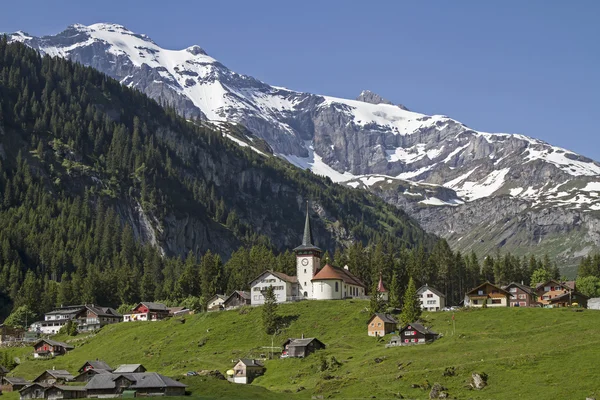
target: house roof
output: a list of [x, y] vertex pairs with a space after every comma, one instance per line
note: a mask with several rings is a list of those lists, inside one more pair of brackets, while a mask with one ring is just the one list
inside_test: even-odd
[[46, 370], [32, 381], [35, 382], [39, 379], [46, 374], [48, 374], [53, 377], [57, 379], [61, 379], [70, 380], [74, 379], [74, 376], [69, 372], [65, 370]]
[[326, 264], [324, 267], [319, 270], [311, 280], [311, 281], [326, 280], [342, 280], [344, 283], [352, 285], [359, 286], [365, 288], [364, 284], [348, 270], [332, 266], [330, 264]]
[[85, 392], [86, 390], [85, 386], [75, 386], [57, 385], [52, 385], [49, 389], [52, 387], [55, 387], [63, 391], [76, 391]]
[[86, 363], [78, 370], [81, 371], [88, 365], [93, 369], [100, 370], [105, 370], [112, 371], [112, 368], [105, 362], [101, 360], [97, 360], [93, 361], [86, 361]]
[[311, 342], [316, 341], [320, 343], [324, 348], [325, 346], [319, 339], [315, 338], [290, 338], [282, 345], [286, 345], [293, 347], [304, 347], [308, 346]]
[[[550, 303], [566, 299], [573, 295], [580, 296], [586, 299], [590, 298], [589, 297], [579, 292], [574, 291], [568, 292], [561, 294], [560, 294], [545, 301], [551, 302]], [[547, 292], [550, 293], [552, 292]]]
[[535, 294], [535, 290], [532, 288], [523, 284], [521, 284], [517, 282], [512, 282], [502, 288], [506, 290], [507, 291], [509, 291], [510, 288], [514, 286], [531, 295]]
[[420, 294], [426, 290], [429, 290], [438, 296], [444, 298], [446, 298], [446, 296], [442, 293], [436, 289], [432, 287], [429, 287], [428, 284], [421, 286], [417, 291], [418, 294]]
[[122, 364], [113, 371], [114, 374], [129, 373], [134, 373], [137, 369], [141, 367], [145, 369], [142, 364]]
[[496, 285], [493, 284], [488, 281], [487, 281], [476, 287], [467, 292], [467, 296], [471, 295], [472, 294], [477, 295], [477, 290], [484, 286], [489, 285], [495, 288], [509, 296], [511, 296], [513, 295], [509, 292]]
[[6, 374], [10, 371], [7, 368], [2, 365], [0, 365], [0, 374]]
[[31, 382], [21, 377], [10, 377], [6, 376], [2, 378], [4, 380], [10, 384], [14, 385], [25, 384], [30, 384]]
[[249, 367], [263, 367], [263, 365], [261, 363], [254, 359], [241, 359], [238, 361]]
[[173, 379], [154, 372], [146, 373], [112, 374], [102, 374], [96, 375], [86, 384], [85, 389], [87, 390], [110, 389], [114, 389], [116, 385], [115, 380], [122, 376], [132, 382], [132, 385], [128, 387], [131, 390], [146, 388], [184, 387], [188, 386]]
[[270, 270], [265, 270], [258, 276], [250, 282], [250, 286], [253, 286], [254, 282], [258, 281], [260, 279], [266, 274], [271, 274], [280, 279], [286, 282], [293, 283], [297, 283], [298, 281], [297, 277], [293, 276], [290, 276], [281, 272]]
[[66, 349], [74, 349], [74, 347], [68, 344], [61, 342], [56, 341], [49, 339], [41, 339], [34, 343], [34, 347], [41, 343], [46, 343], [54, 347], [60, 346], [65, 348]]
[[225, 303], [227, 302], [237, 294], [238, 295], [244, 299], [247, 300], [251, 300], [250, 293], [248, 292], [236, 290], [230, 294], [224, 302]]
[[141, 302], [132, 309], [135, 310], [139, 305], [143, 305], [147, 307], [150, 311], [168, 311], [167, 306], [161, 303], [149, 302]]
[[89, 373], [98, 374], [111, 374], [112, 372], [112, 370], [100, 369], [93, 368], [86, 371], [82, 372], [74, 378], [76, 380], [81, 376], [85, 374], [91, 374]]
[[392, 315], [388, 314], [380, 313], [376, 313], [369, 319], [368, 323], [370, 323], [375, 317], [379, 317], [384, 323], [390, 323], [397, 324], [397, 321]]
[[114, 309], [110, 307], [105, 307], [93, 305], [86, 305], [86, 308], [95, 314], [99, 316], [108, 317], [121, 317], [123, 316]]
[[38, 386], [44, 389], [46, 389], [51, 386], [49, 384], [39, 383], [35, 382], [35, 383], [28, 384], [19, 390], [20, 393], [24, 393], [28, 391], [30, 389], [34, 387]]
[[307, 201], [306, 215], [304, 231], [302, 244], [294, 249], [294, 251], [303, 250], [314, 250], [321, 251], [321, 249], [314, 245], [314, 241], [313, 237], [312, 230], [309, 213], [309, 205]]
[[538, 283], [536, 285], [536, 290], [541, 288], [549, 284], [550, 284], [558, 285], [568, 290], [575, 290], [575, 281], [565, 281], [561, 282], [557, 280], [553, 279], [551, 279], [544, 282]]
[[208, 300], [208, 303], [210, 303], [216, 300], [217, 299], [225, 300], [228, 296], [219, 294], [216, 294]]
[[401, 332], [405, 330], [410, 326], [413, 329], [423, 334], [430, 334], [437, 335], [437, 333], [428, 329], [428, 328], [419, 323], [415, 322], [416, 323], [411, 323], [403, 327], [400, 331]]

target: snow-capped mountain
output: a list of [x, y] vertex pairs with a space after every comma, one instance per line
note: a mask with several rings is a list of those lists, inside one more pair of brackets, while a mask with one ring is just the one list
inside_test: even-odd
[[[363, 91], [356, 100], [351, 100], [299, 92], [269, 85], [251, 77], [231, 71], [196, 45], [183, 50], [165, 50], [149, 38], [115, 24], [95, 24], [90, 26], [73, 25], [55, 36], [34, 37], [22, 32], [13, 33], [10, 39], [21, 41], [45, 54], [64, 57], [98, 69], [116, 79], [174, 107], [187, 117], [240, 123], [257, 137], [266, 141], [277, 155], [296, 165], [350, 186], [366, 188], [405, 208], [431, 230], [449, 239], [456, 247], [479, 224], [498, 227], [499, 233], [489, 241], [486, 251], [494, 247], [537, 246], [557, 232], [552, 223], [540, 227], [541, 222], [533, 222], [536, 215], [557, 209], [577, 215], [569, 230], [587, 231], [583, 242], [560, 250], [564, 259], [580, 255], [598, 246], [600, 237], [595, 211], [600, 210], [600, 164], [570, 151], [522, 135], [479, 132], [445, 115], [428, 115], [411, 111], [403, 105], [395, 105], [372, 92]], [[490, 210], [469, 222], [464, 222], [466, 209], [473, 216], [480, 207]], [[507, 226], [507, 219], [518, 222], [509, 235], [500, 226]], [[493, 208], [501, 197], [504, 205], [502, 212]], [[515, 207], [510, 215], [505, 214], [506, 201]], [[524, 232], [524, 239], [514, 243], [510, 240]], [[454, 220], [453, 215], [460, 215], [461, 221]], [[478, 249], [471, 245], [464, 249]]]

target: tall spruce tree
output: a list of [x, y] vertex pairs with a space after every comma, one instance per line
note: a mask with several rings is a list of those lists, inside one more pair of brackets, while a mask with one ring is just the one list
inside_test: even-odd
[[266, 290], [264, 295], [265, 299], [263, 307], [262, 314], [263, 326], [267, 334], [271, 335], [275, 333], [277, 329], [278, 320], [277, 309], [277, 303], [275, 294], [273, 286], [269, 286]]
[[404, 295], [402, 311], [400, 318], [403, 325], [415, 322], [420, 318], [422, 310], [420, 302], [417, 296], [417, 290], [414, 283], [412, 276], [409, 280], [408, 286]]

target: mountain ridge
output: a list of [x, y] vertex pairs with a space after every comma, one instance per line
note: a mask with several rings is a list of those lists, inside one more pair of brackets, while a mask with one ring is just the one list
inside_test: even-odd
[[[441, 207], [439, 214], [447, 215], [446, 207], [478, 207], [479, 199], [508, 197], [513, 204], [528, 203], [513, 219], [542, 210], [557, 208], [571, 210], [585, 220], [583, 228], [591, 232], [584, 247], [599, 248], [594, 220], [600, 208], [600, 163], [575, 153], [520, 134], [490, 133], [475, 130], [445, 115], [428, 115], [411, 111], [400, 105], [395, 105], [373, 92], [363, 91], [357, 101], [301, 92], [269, 85], [249, 76], [233, 72], [198, 47], [192, 46], [182, 50], [164, 50], [145, 35], [138, 35], [116, 24], [95, 24], [89, 26], [73, 25], [58, 35], [35, 38], [21, 33], [10, 36], [46, 54], [60, 56], [91, 66], [117, 79], [124, 85], [138, 89], [158, 100], [173, 107], [186, 118], [239, 123], [270, 146], [274, 154], [300, 167], [328, 177], [335, 182], [370, 190], [385, 198], [400, 195], [417, 205], [411, 216], [420, 219], [422, 208]], [[451, 202], [433, 196], [420, 198], [409, 193], [395, 193], [407, 180], [417, 186], [436, 185], [455, 192]], [[454, 247], [461, 248], [458, 239], [451, 239], [453, 233], [434, 227], [433, 232], [449, 239]], [[535, 247], [537, 225], [528, 228], [526, 245]], [[571, 263], [580, 249], [574, 247], [561, 258]], [[372, 184], [386, 180], [386, 193]], [[496, 247], [502, 250], [506, 243], [498, 236]], [[571, 231], [581, 228], [573, 224]]]

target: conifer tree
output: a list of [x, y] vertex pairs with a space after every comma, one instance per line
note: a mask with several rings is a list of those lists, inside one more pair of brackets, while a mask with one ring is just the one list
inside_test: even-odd
[[262, 312], [263, 327], [264, 327], [266, 333], [270, 335], [275, 333], [277, 328], [278, 319], [277, 312], [277, 303], [275, 294], [273, 286], [269, 286], [266, 290], [264, 294], [265, 299]]
[[412, 276], [409, 280], [408, 286], [404, 295], [402, 311], [400, 318], [403, 325], [406, 325], [417, 321], [421, 315], [422, 310], [420, 302], [417, 296], [417, 291]]
[[400, 306], [400, 301], [401, 297], [400, 292], [400, 287], [398, 282], [397, 275], [398, 274], [394, 273], [393, 272], [392, 279], [389, 290], [389, 306], [392, 308], [399, 308]]

